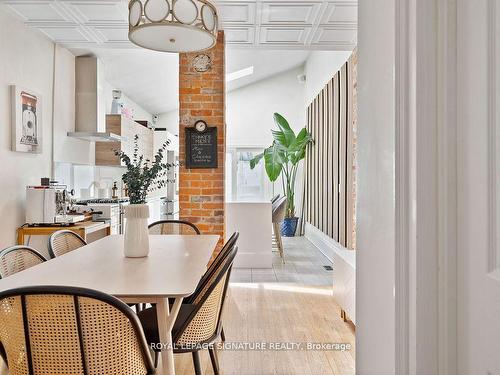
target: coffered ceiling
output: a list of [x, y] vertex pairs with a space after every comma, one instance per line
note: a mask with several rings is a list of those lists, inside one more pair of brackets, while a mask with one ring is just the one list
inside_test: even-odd
[[[352, 50], [356, 42], [357, 14], [357, 0], [328, 0], [324, 1], [312, 0], [297, 1], [279, 0], [216, 0], [220, 15], [221, 28], [225, 30], [227, 45], [242, 48], [254, 47], [273, 49], [289, 49]], [[53, 40], [71, 49], [91, 47], [116, 48], [136, 48], [128, 41], [127, 8], [128, 1], [124, 0], [0, 0], [10, 11], [23, 20], [26, 24], [39, 30]]]
[[292, 1], [276, 0], [272, 1], [221, 0], [217, 2], [222, 21], [222, 26], [225, 31], [227, 44], [239, 46], [256, 46], [264, 48], [309, 49], [334, 50], [352, 50], [356, 43], [357, 15], [357, 0], [341, 1]]
[[[31, 27], [38, 30], [54, 41], [70, 49], [76, 56], [90, 54], [96, 55], [104, 62], [106, 79], [113, 87], [120, 90], [151, 113], [161, 113], [175, 109], [178, 105], [178, 54], [162, 53], [138, 48], [127, 40], [128, 0], [0, 0], [0, 10], [5, 10]], [[356, 43], [357, 0], [299, 1], [277, 0], [270, 1], [254, 0], [217, 0], [216, 4], [221, 18], [221, 27], [225, 30], [228, 49], [226, 53], [226, 73], [233, 73], [253, 66], [253, 74], [227, 83], [228, 92], [305, 64], [311, 50], [328, 50], [351, 51]]]

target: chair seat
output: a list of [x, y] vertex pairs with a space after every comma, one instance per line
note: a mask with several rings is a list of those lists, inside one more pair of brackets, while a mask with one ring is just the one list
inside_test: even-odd
[[[148, 344], [160, 342], [158, 330], [157, 317], [156, 307], [151, 307], [141, 311], [137, 314], [142, 325], [146, 339]], [[173, 338], [180, 328], [187, 319], [194, 309], [194, 305], [188, 304], [182, 304], [176, 320], [173, 327], [172, 332]]]

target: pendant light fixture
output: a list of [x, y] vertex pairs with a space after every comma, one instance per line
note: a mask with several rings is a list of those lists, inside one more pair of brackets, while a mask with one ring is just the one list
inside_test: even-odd
[[163, 52], [192, 52], [201, 51], [213, 47], [216, 43], [217, 37], [218, 19], [216, 7], [205, 0], [130, 0], [129, 5], [129, 40], [140, 47]]

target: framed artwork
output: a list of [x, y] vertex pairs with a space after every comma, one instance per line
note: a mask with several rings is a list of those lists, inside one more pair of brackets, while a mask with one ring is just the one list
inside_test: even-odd
[[41, 96], [34, 91], [22, 88], [18, 86], [10, 85], [11, 93], [11, 122], [12, 144], [12, 151], [32, 153], [42, 153], [42, 103]]

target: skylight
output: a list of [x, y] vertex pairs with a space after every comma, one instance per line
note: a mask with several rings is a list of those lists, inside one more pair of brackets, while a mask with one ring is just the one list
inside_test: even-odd
[[254, 70], [254, 66], [251, 66], [234, 72], [232, 73], [228, 73], [226, 76], [226, 82], [228, 82], [236, 80], [253, 74]]

